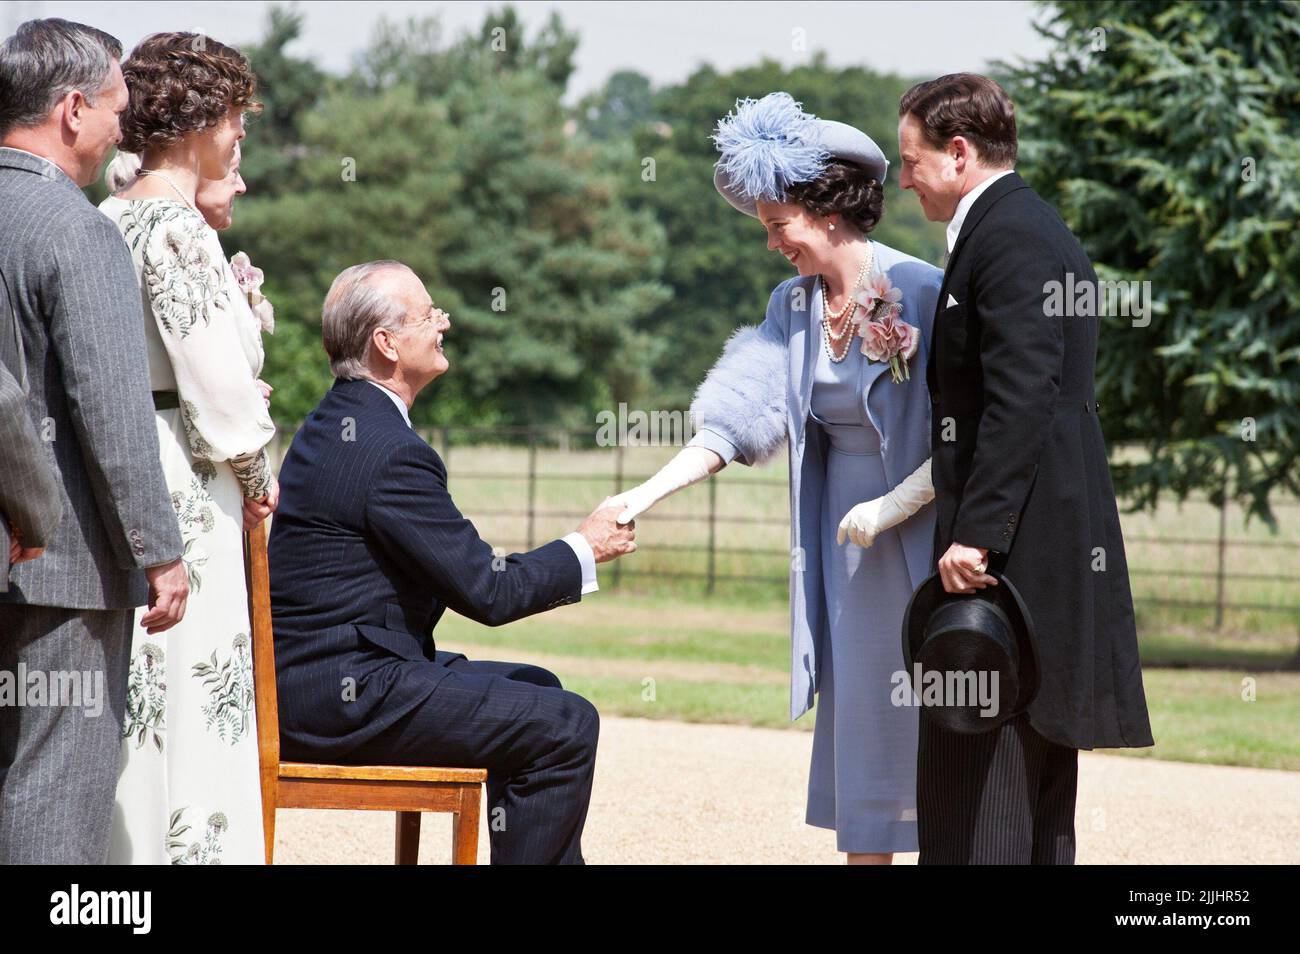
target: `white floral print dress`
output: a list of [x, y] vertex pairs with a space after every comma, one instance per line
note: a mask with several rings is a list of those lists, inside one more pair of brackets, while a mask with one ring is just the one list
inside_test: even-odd
[[155, 413], [162, 466], [180, 526], [190, 589], [185, 618], [170, 630], [151, 636], [138, 624], [146, 609], [136, 612], [110, 862], [178, 864], [261, 863], [264, 857], [250, 635], [242, 545], [242, 500], [265, 495], [272, 479], [265, 447], [275, 430], [255, 382], [264, 361], [259, 326], [213, 231], [196, 211], [176, 200], [160, 198], [126, 200], [111, 196], [98, 207], [117, 224], [131, 252], [143, 295], [151, 387], [156, 392], [176, 392], [175, 407], [164, 397]]

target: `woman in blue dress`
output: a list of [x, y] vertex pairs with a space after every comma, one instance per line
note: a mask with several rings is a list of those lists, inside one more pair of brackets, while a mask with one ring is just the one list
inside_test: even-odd
[[734, 208], [763, 222], [769, 249], [780, 252], [799, 273], [773, 290], [763, 323], [736, 331], [697, 392], [690, 412], [697, 431], [687, 446], [651, 480], [616, 497], [626, 523], [664, 497], [718, 471], [730, 461], [759, 465], [789, 446], [791, 510], [791, 720], [799, 718], [818, 697], [807, 798], [806, 823], [837, 831], [837, 846], [850, 863], [891, 863], [893, 852], [916, 851], [916, 780], [917, 707], [902, 670], [902, 617], [913, 590], [930, 574], [934, 523], [929, 467], [930, 401], [924, 371], [941, 270], [867, 238], [880, 217], [887, 162], [879, 147], [859, 129], [806, 114], [786, 92], [743, 101], [718, 125], [715, 186]]

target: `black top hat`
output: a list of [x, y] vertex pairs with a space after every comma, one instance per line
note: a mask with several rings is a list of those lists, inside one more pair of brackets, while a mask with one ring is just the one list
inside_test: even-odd
[[902, 646], [908, 677], [922, 704], [922, 715], [947, 730], [968, 734], [990, 731], [1022, 712], [1036, 696], [1039, 683], [1038, 652], [1032, 620], [1023, 599], [1005, 575], [988, 570], [999, 582], [969, 594], [947, 593], [937, 572], [929, 577], [914, 591], [904, 617]]

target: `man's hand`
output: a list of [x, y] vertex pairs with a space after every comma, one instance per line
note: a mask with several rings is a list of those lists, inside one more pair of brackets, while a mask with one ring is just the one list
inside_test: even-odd
[[616, 520], [623, 511], [622, 504], [612, 504], [608, 499], [580, 524], [577, 532], [582, 534], [592, 548], [596, 563], [608, 562], [623, 554], [635, 552], [636, 546], [634, 539], [635, 520], [621, 526]]
[[141, 619], [141, 625], [151, 635], [167, 630], [178, 623], [184, 616], [189, 589], [188, 574], [180, 558], [170, 563], [145, 569], [149, 585], [149, 610]]
[[10, 527], [10, 545], [9, 562], [11, 566], [36, 559], [42, 555], [45, 547], [36, 547], [24, 548], [21, 543], [21, 532], [16, 528]]
[[243, 530], [247, 532], [257, 526], [274, 512], [278, 505], [279, 489], [277, 479], [272, 475], [272, 484], [267, 496], [259, 499], [243, 498]]
[[939, 561], [938, 570], [946, 592], [953, 593], [972, 593], [976, 589], [982, 589], [989, 585], [997, 585], [997, 580], [983, 571], [987, 570], [987, 548], [968, 547], [954, 542]]

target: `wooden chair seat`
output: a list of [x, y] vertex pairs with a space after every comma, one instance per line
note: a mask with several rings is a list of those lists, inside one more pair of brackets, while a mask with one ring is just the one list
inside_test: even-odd
[[278, 711], [265, 522], [245, 535], [246, 575], [248, 586], [254, 669], [255, 708], [257, 721], [266, 863], [273, 863], [276, 810], [282, 808], [395, 811], [395, 859], [398, 864], [417, 864], [421, 812], [444, 812], [453, 814], [452, 864], [476, 865], [481, 792], [488, 771], [478, 768], [323, 764], [280, 761]]
[[450, 782], [466, 784], [477, 784], [486, 782], [487, 772], [483, 769], [434, 767], [314, 764], [310, 763], [280, 762], [280, 778], [313, 778], [402, 781], [411, 782]]

